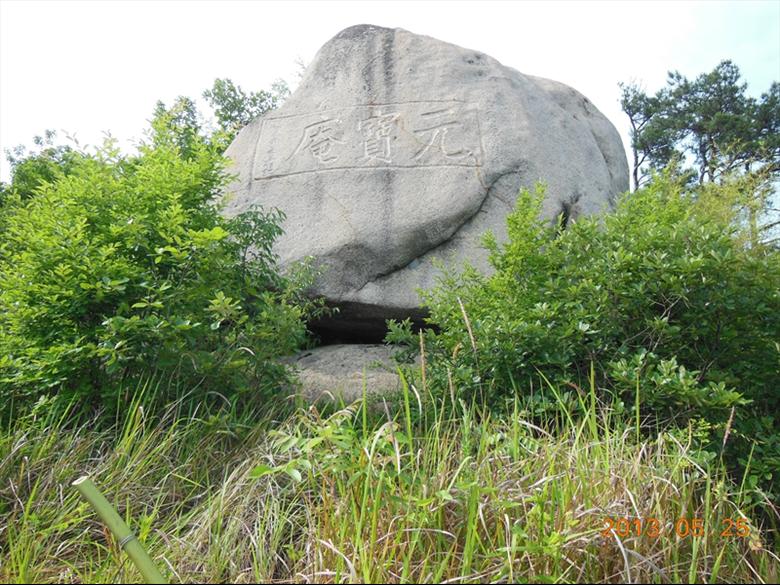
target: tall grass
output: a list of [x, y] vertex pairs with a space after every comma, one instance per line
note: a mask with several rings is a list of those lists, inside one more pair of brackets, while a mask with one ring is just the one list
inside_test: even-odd
[[[20, 420], [0, 436], [0, 580], [8, 582], [140, 582], [140, 576], [68, 484], [79, 475], [88, 472], [131, 525], [164, 573], [180, 582], [405, 582], [777, 582], [780, 563], [752, 506], [760, 495], [728, 480], [716, 460], [704, 458], [692, 448], [691, 435], [681, 431], [643, 440], [633, 425], [624, 425], [592, 396], [585, 417], [546, 431], [523, 418], [519, 410], [498, 419], [466, 405], [422, 397], [415, 388], [405, 386], [400, 408], [369, 408], [366, 401], [325, 413], [314, 407], [304, 407], [278, 421], [274, 411], [237, 416], [202, 415], [173, 406], [161, 417], [148, 417], [139, 399], [111, 429], [101, 429], [90, 420], [68, 417]], [[660, 536], [603, 534], [606, 518], [658, 518], [664, 526]], [[679, 518], [703, 520], [704, 536], [676, 537], [674, 527]], [[750, 529], [749, 537], [720, 536], [725, 518], [742, 519]]]

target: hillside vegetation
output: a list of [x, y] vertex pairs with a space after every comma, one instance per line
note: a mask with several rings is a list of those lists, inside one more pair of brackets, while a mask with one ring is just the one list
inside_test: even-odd
[[[1, 499], [3, 523], [1, 580], [9, 582], [142, 582], [140, 576], [68, 483], [88, 469], [140, 537], [161, 569], [175, 582], [660, 582], [775, 582], [780, 568], [759, 506], [770, 505], [743, 481], [730, 481], [721, 462], [701, 456], [690, 429], [641, 439], [615, 413], [599, 404], [575, 424], [549, 425], [547, 431], [528, 422], [518, 408], [501, 417], [480, 417], [468, 406], [433, 402], [422, 412], [412, 392], [401, 405], [401, 415], [384, 418], [359, 403], [327, 415], [311, 407], [277, 420], [268, 411], [237, 418], [221, 414], [181, 411], [175, 405], [155, 420], [139, 404], [150, 397], [141, 393], [112, 428], [100, 429], [82, 418], [20, 421], [0, 438], [0, 476], [10, 488]], [[624, 517], [633, 521], [610, 534], [607, 519], [623, 524]], [[638, 529], [632, 519], [646, 519]]]
[[242, 108], [242, 91], [223, 79], [210, 94], [218, 107], [222, 129], [209, 135], [199, 126], [191, 99], [158, 106], [147, 140], [135, 154], [120, 154], [110, 142], [93, 152], [43, 142], [41, 151], [14, 159], [14, 178], [0, 193], [0, 580], [11, 582], [141, 582], [141, 576], [70, 483], [88, 473], [132, 528], [166, 577], [175, 582], [311, 581], [316, 582], [777, 582], [779, 570], [780, 420], [780, 253], [757, 227], [758, 205], [745, 212], [745, 201], [766, 203], [772, 161], [762, 160], [752, 169], [703, 174], [697, 183], [676, 159], [652, 173], [607, 216], [550, 225], [537, 220], [545, 186], [519, 193], [505, 244], [485, 235], [495, 272], [487, 277], [467, 267], [447, 273], [424, 297], [431, 316], [421, 332], [408, 322], [387, 324], [403, 385], [400, 394], [348, 404], [306, 405], [288, 397], [295, 378], [277, 359], [315, 342], [306, 323], [325, 309], [303, 293], [315, 274], [305, 263], [282, 275], [271, 250], [283, 216], [261, 207], [229, 221], [220, 214], [218, 195], [229, 180], [221, 153], [241, 120], [277, 103], [270, 94], [252, 94], [251, 111]]

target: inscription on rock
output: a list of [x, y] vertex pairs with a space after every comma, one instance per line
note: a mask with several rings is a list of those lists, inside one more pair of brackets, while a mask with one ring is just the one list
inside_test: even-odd
[[[478, 110], [475, 104], [454, 100], [450, 101], [426, 101], [354, 106], [307, 114], [264, 118], [256, 149], [253, 176], [258, 181], [298, 174], [340, 169], [403, 168], [463, 166], [478, 167], [482, 165], [483, 155]], [[284, 148], [280, 145], [291, 144], [290, 135], [295, 137], [295, 147]]]

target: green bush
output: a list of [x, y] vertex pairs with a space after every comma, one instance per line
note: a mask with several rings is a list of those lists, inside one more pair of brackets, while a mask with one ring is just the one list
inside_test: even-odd
[[[451, 386], [495, 405], [514, 398], [518, 390], [528, 412], [541, 418], [563, 405], [576, 409], [588, 387], [591, 370], [605, 403], [643, 420], [685, 422], [693, 416], [719, 425], [721, 434], [734, 406], [736, 413], [731, 441], [740, 434], [759, 441], [766, 474], [780, 471], [778, 456], [778, 333], [780, 329], [780, 258], [776, 252], [745, 248], [726, 224], [703, 212], [679, 183], [668, 175], [658, 177], [647, 187], [621, 200], [615, 212], [602, 218], [581, 218], [564, 229], [538, 220], [543, 188], [521, 194], [516, 210], [508, 217], [508, 242], [500, 247], [489, 233], [485, 239], [495, 273], [487, 278], [468, 268], [461, 275], [449, 274], [425, 298], [438, 333], [427, 331], [430, 381], [445, 391]], [[393, 338], [403, 337], [394, 325]]]
[[244, 390], [260, 391], [276, 388], [285, 371], [271, 359], [299, 347], [306, 335], [303, 317], [315, 307], [299, 295], [305, 272], [294, 278], [282, 278], [277, 272], [271, 245], [280, 232], [280, 212], [256, 210], [231, 220], [221, 217], [214, 200], [227, 178], [218, 149], [196, 136], [190, 137], [184, 154], [176, 130], [162, 117], [157, 117], [150, 142], [140, 147], [138, 156], [122, 157], [109, 141], [97, 154], [71, 157], [67, 170], [37, 187], [35, 197], [12, 197], [3, 211], [3, 232], [0, 243], [0, 408], [4, 413], [53, 397], [67, 401], [78, 399], [109, 407], [121, 401], [120, 389], [149, 372], [167, 373], [178, 379], [178, 387], [217, 391], [226, 396]]
[[70, 168], [81, 158], [82, 153], [70, 145], [55, 145], [56, 132], [48, 129], [44, 135], [34, 137], [33, 142], [37, 148], [31, 151], [22, 146], [18, 146], [10, 150], [6, 150], [6, 158], [12, 170], [12, 180], [10, 184], [0, 183], [0, 208], [6, 198], [14, 196], [24, 200], [33, 196], [44, 183], [54, 181], [58, 176], [68, 173]]

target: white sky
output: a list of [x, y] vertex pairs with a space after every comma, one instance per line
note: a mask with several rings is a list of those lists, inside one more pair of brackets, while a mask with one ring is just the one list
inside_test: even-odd
[[[617, 127], [627, 147], [627, 121], [619, 106], [618, 82], [637, 80], [653, 92], [664, 84], [667, 70], [676, 69], [691, 77], [712, 69], [720, 60], [731, 59], [740, 67], [751, 94], [758, 95], [780, 78], [780, 0], [755, 2], [485, 2], [256, 2], [34, 1], [0, 0], [0, 149], [33, 142], [31, 138], [49, 128], [75, 135], [83, 145], [99, 143], [107, 130], [128, 146], [141, 136], [157, 99], [170, 103], [178, 95], [198, 96], [218, 77], [228, 77], [248, 90], [267, 89], [276, 78], [285, 78], [294, 86], [298, 71], [296, 59], [309, 63], [320, 46], [345, 27], [363, 23], [402, 28], [483, 52], [520, 71], [565, 82], [588, 96]], [[0, 166], [0, 180], [10, 179], [5, 159]]]

